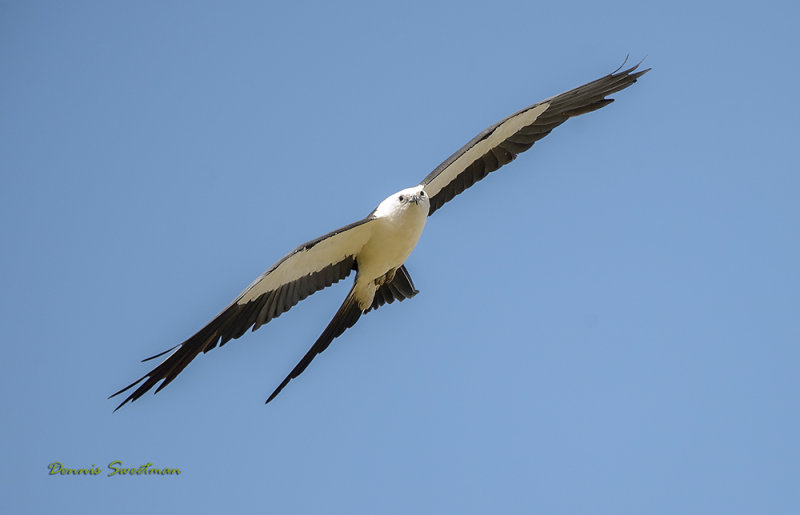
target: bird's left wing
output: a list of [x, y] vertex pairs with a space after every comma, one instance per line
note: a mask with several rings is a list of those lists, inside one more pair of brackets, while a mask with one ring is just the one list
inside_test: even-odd
[[156, 389], [156, 393], [168, 384], [201, 352], [207, 352], [218, 345], [223, 346], [227, 341], [241, 337], [251, 326], [253, 331], [285, 312], [304, 298], [348, 276], [356, 266], [356, 257], [370, 235], [372, 218], [368, 217], [301, 245], [281, 259], [242, 292], [234, 301], [198, 332], [180, 344], [145, 360], [153, 359], [175, 350], [164, 361], [144, 376], [111, 396], [119, 395], [144, 380], [142, 384], [119, 405], [118, 409], [127, 402], [136, 400], [163, 379], [162, 384]]
[[529, 149], [535, 142], [549, 134], [553, 129], [571, 117], [594, 111], [614, 101], [604, 97], [631, 86], [649, 69], [636, 72], [639, 64], [623, 71], [616, 70], [610, 74], [579, 87], [534, 104], [511, 115], [483, 131], [442, 163], [421, 182], [430, 198], [429, 215], [453, 198], [490, 173], [515, 159], [517, 155]]

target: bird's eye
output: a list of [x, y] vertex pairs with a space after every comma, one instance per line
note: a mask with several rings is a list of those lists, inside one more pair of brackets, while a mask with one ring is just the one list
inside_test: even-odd
[[421, 191], [420, 194], [421, 197], [424, 197], [425, 196], [425, 192], [423, 191]]
[[399, 201], [403, 202], [404, 200], [404, 196], [402, 195], [399, 196]]

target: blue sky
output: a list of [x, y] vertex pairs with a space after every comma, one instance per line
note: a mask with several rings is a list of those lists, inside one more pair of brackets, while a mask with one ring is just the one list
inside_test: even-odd
[[[798, 513], [800, 364], [800, 256], [797, 148], [797, 3], [581, 2], [569, 3], [506, 2], [401, 4], [301, 2], [0, 2], [0, 237], [0, 314], [4, 331], [0, 403], [4, 415], [2, 485], [4, 502], [14, 514], [112, 509], [116, 512], [417, 513], [761, 513]], [[150, 369], [138, 361], [189, 337], [271, 264], [297, 245], [367, 215], [384, 197], [419, 180], [478, 131], [520, 108], [598, 77], [618, 67], [627, 53], [654, 69], [607, 108], [564, 124], [530, 150], [435, 213], [407, 265], [421, 295], [369, 314], [328, 349], [268, 407], [262, 403], [320, 333], [349, 289], [344, 282], [314, 296], [263, 328], [195, 360], [170, 387], [113, 413], [108, 395]], [[180, 477], [50, 477], [47, 464], [105, 467], [113, 461], [181, 468]]]

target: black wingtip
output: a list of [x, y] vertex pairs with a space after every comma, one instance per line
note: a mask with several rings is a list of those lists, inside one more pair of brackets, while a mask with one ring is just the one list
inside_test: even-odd
[[614, 78], [622, 76], [632, 79], [631, 84], [635, 82], [638, 78], [651, 70], [651, 67], [634, 73], [643, 63], [647, 56], [643, 57], [639, 62], [627, 69], [622, 70], [629, 60], [629, 54], [627, 54], [622, 64], [609, 74], [609, 77], [614, 77]]
[[[125, 404], [130, 401], [132, 402], [133, 401], [132, 396], [128, 396], [114, 409], [112, 413], [114, 413], [120, 409]], [[117, 393], [109, 397], [109, 399], [113, 397], [119, 393], [121, 393], [122, 392], [117, 392]]]
[[[647, 54], [639, 61], [634, 65], [628, 69], [624, 71], [620, 72], [627, 63], [630, 57], [630, 54], [626, 54], [625, 58], [620, 66], [617, 67], [610, 75], [614, 75], [618, 73], [623, 74], [628, 74], [633, 71], [640, 67], [647, 57]], [[639, 73], [644, 73], [650, 70], [649, 68]]]
[[[148, 377], [148, 374], [140, 378], [129, 385], [118, 391], [109, 396], [108, 399], [110, 399], [130, 389], [135, 386]], [[114, 413], [121, 408], [125, 404], [129, 401], [133, 402], [133, 394], [123, 400], [113, 411]]]
[[611, 71], [611, 75], [613, 75], [620, 71], [625, 65], [627, 62], [629, 58], [630, 54], [628, 52], [625, 57], [621, 65], [612, 72]]
[[140, 361], [142, 362], [146, 362], [154, 359], [164, 355], [180, 346], [182, 344], [178, 344], [162, 352], [144, 359]]
[[147, 377], [149, 376], [145, 375], [139, 379], [129, 385], [109, 396], [108, 399], [110, 399], [128, 390], [139, 383]]

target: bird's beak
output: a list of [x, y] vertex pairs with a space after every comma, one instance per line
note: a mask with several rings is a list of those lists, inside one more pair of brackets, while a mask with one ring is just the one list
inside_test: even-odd
[[413, 202], [418, 205], [420, 200], [420, 197], [417, 195], [412, 195], [409, 200], [412, 202]]

